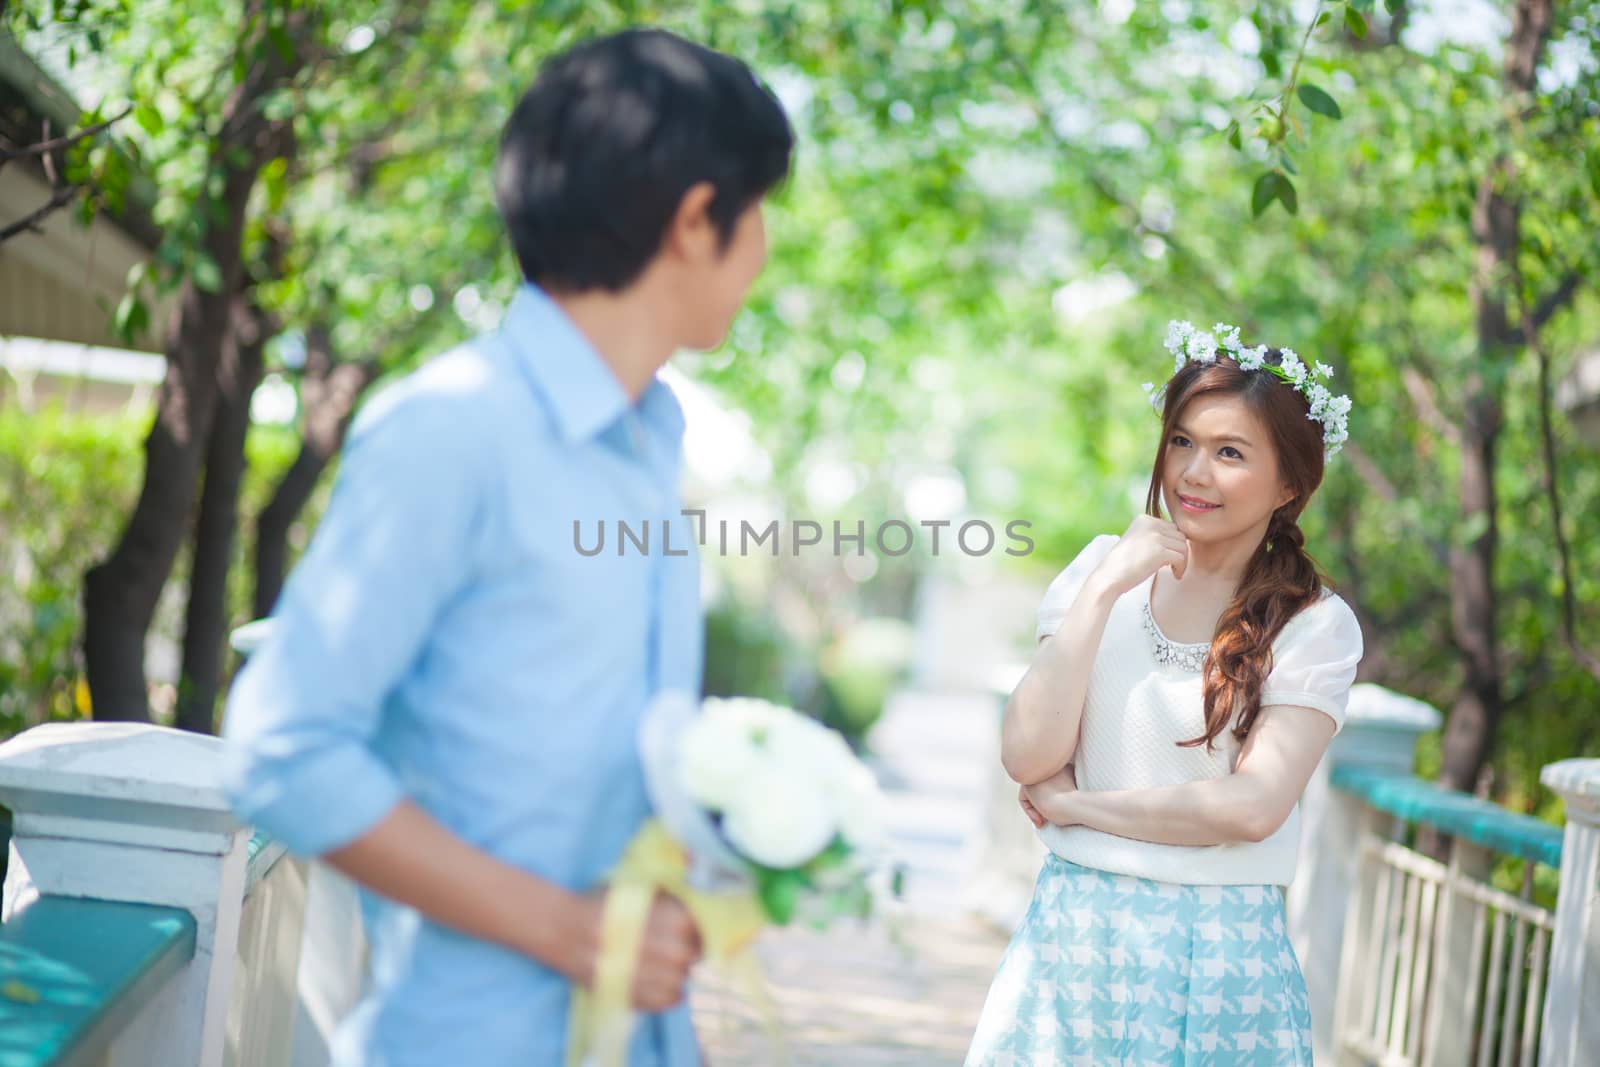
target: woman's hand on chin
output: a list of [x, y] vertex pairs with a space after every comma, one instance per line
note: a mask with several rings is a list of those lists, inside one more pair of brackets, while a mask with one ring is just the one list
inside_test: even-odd
[[1134, 517], [1125, 531], [1091, 574], [1089, 580], [1098, 582], [1118, 596], [1136, 587], [1164, 567], [1170, 567], [1174, 578], [1182, 580], [1187, 566], [1190, 546], [1188, 538], [1174, 522], [1141, 514]]

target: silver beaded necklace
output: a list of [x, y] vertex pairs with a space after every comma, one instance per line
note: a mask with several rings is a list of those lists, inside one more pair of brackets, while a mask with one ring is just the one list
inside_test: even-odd
[[1147, 590], [1142, 600], [1143, 627], [1151, 640], [1154, 657], [1160, 664], [1175, 666], [1191, 672], [1201, 672], [1211, 642], [1185, 644], [1172, 641], [1162, 632], [1154, 619]]

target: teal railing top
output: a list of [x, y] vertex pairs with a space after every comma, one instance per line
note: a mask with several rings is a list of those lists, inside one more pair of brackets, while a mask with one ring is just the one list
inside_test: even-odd
[[1444, 832], [1492, 850], [1557, 867], [1561, 866], [1563, 829], [1527, 815], [1515, 813], [1464, 792], [1450, 790], [1412, 776], [1351, 765], [1335, 766], [1330, 779], [1333, 787], [1360, 797], [1370, 806], [1406, 820], [1433, 826]]
[[175, 908], [44, 895], [0, 926], [0, 1067], [59, 1067], [96, 1062], [111, 1040], [195, 954], [196, 922], [187, 911]]

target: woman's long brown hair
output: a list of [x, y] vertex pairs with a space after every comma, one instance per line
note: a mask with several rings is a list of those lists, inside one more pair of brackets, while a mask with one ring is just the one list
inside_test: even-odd
[[[1162, 519], [1162, 477], [1167, 449], [1183, 410], [1196, 398], [1207, 395], [1239, 396], [1270, 434], [1277, 453], [1280, 478], [1292, 488], [1295, 497], [1274, 512], [1263, 538], [1248, 563], [1243, 580], [1221, 616], [1203, 666], [1205, 734], [1180, 743], [1180, 747], [1206, 746], [1208, 750], [1238, 714], [1232, 735], [1242, 743], [1259, 714], [1262, 689], [1272, 667], [1272, 644], [1291, 617], [1318, 599], [1322, 586], [1331, 584], [1304, 546], [1304, 537], [1296, 522], [1323, 479], [1325, 459], [1321, 423], [1308, 418], [1309, 406], [1301, 394], [1267, 370], [1246, 371], [1221, 352], [1214, 363], [1188, 362], [1168, 381], [1162, 413], [1162, 435], [1147, 500], [1147, 513]], [[1282, 356], [1278, 349], [1269, 349], [1265, 361], [1275, 365]]]

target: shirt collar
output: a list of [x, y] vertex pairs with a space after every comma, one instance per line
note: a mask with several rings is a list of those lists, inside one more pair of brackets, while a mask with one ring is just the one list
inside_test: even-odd
[[[566, 442], [589, 439], [608, 427], [630, 408], [627, 392], [581, 331], [546, 293], [530, 283], [520, 285], [499, 327], [499, 333], [548, 402], [561, 435]], [[640, 415], [653, 430], [674, 441], [682, 435], [685, 422], [677, 398], [657, 374], [643, 392], [637, 405]]]

